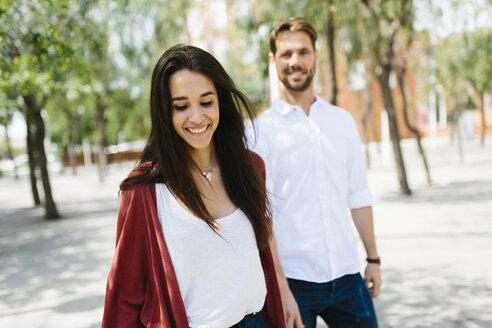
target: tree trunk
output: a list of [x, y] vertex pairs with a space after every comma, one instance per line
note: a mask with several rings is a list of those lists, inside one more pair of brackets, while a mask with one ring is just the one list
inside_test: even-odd
[[98, 95], [96, 106], [96, 116], [98, 135], [98, 173], [100, 182], [103, 183], [105, 178], [105, 176], [107, 169], [107, 160], [106, 155], [104, 151], [105, 145], [105, 138], [106, 120], [104, 116], [105, 108], [106, 110], [106, 105], [103, 101], [100, 95]]
[[37, 186], [36, 170], [37, 164], [37, 155], [38, 151], [35, 148], [35, 144], [33, 138], [34, 138], [33, 134], [33, 130], [35, 130], [33, 123], [32, 114], [28, 108], [26, 108], [26, 128], [27, 132], [26, 141], [27, 146], [28, 160], [30, 176], [31, 189], [35, 206], [41, 205], [41, 201], [39, 196], [39, 192]]
[[[12, 160], [14, 167], [14, 175], [15, 179], [19, 179], [17, 166], [14, 160], [13, 151], [11, 146], [10, 137], [8, 133], [8, 124], [5, 124], [4, 126], [5, 132], [5, 136], [7, 151], [7, 155], [10, 160]], [[8, 121], [11, 119], [9, 118], [7, 121]]]
[[72, 169], [72, 173], [73, 175], [77, 175], [77, 158], [75, 150], [75, 144], [70, 144], [67, 151], [68, 155], [70, 159], [70, 165]]
[[366, 110], [360, 118], [361, 127], [364, 144], [365, 151], [366, 163], [367, 168], [371, 168], [371, 162], [368, 144], [368, 138], [367, 127], [368, 115], [367, 108]]
[[[373, 74], [368, 74], [367, 81], [367, 86], [365, 90], [367, 102], [367, 107], [366, 111], [368, 118], [372, 115], [373, 111], [373, 98], [374, 94], [373, 93], [372, 86]], [[368, 124], [367, 129], [368, 132], [370, 127], [371, 128], [374, 139], [375, 143], [376, 141], [377, 149], [378, 153], [381, 153], [380, 140], [377, 138], [379, 137], [378, 132], [381, 132], [379, 131], [374, 119], [369, 119], [370, 120], [366, 123]]]
[[52, 194], [47, 164], [47, 160], [44, 146], [45, 130], [44, 122], [41, 116], [41, 109], [36, 106], [33, 96], [24, 96], [24, 101], [31, 116], [33, 125], [35, 128], [35, 132], [33, 136], [33, 144], [38, 153], [38, 163], [45, 196], [45, 206], [46, 212], [45, 217], [48, 219], [55, 219], [60, 217], [57, 210]]
[[61, 156], [61, 160], [62, 164], [60, 173], [63, 174], [64, 174], [66, 169], [69, 165], [69, 151], [68, 149], [69, 145], [64, 144], [62, 145], [61, 146], [62, 150], [61, 151], [62, 155]]
[[72, 171], [73, 175], [77, 175], [77, 158], [75, 148], [77, 144], [79, 138], [80, 130], [79, 117], [78, 112], [78, 108], [75, 108], [72, 112], [71, 117], [72, 127], [71, 131], [71, 135], [69, 149], [70, 162], [72, 167]]
[[329, 102], [334, 105], [338, 104], [337, 103], [337, 95], [338, 91], [337, 86], [336, 67], [335, 50], [334, 44], [335, 40], [335, 35], [334, 14], [330, 3], [327, 10], [327, 18], [325, 27], [326, 31], [327, 44], [329, 60], [330, 79], [330, 83]]
[[452, 134], [451, 133], [452, 139], [451, 138], [452, 143], [455, 139], [457, 143], [458, 153], [459, 159], [461, 164], [464, 164], [464, 154], [462, 145], [461, 130], [459, 125], [459, 121], [462, 113], [464, 105], [462, 105], [461, 97], [459, 96], [458, 96], [456, 104], [453, 111]]
[[480, 143], [481, 147], [484, 147], [485, 145], [486, 125], [486, 120], [484, 100], [484, 94], [482, 93], [479, 94], [480, 99], [480, 103], [481, 121], [481, 130]]
[[432, 186], [432, 181], [429, 166], [427, 160], [421, 141], [421, 137], [419, 132], [416, 127], [411, 124], [408, 115], [408, 110], [406, 92], [405, 78], [406, 70], [406, 63], [404, 63], [399, 71], [397, 71], [397, 77], [400, 90], [402, 98], [403, 105], [404, 121], [407, 127], [415, 136], [418, 147], [419, 153], [421, 156], [425, 170], [428, 184]]
[[[365, 151], [367, 166], [369, 169], [371, 166], [370, 151], [369, 153], [368, 144], [369, 140], [368, 135], [369, 127], [372, 126], [373, 128], [373, 124], [370, 124], [370, 119], [372, 112], [372, 106], [373, 96], [371, 84], [372, 78], [372, 74], [366, 74], [366, 86], [364, 90], [365, 92], [366, 104], [366, 108], [364, 113], [361, 118], [361, 124], [365, 146]], [[374, 136], [376, 139], [376, 135], [374, 132]]]
[[401, 194], [410, 195], [411, 191], [408, 184], [405, 167], [400, 145], [400, 138], [399, 134], [391, 89], [389, 85], [389, 77], [391, 70], [391, 65], [385, 65], [381, 67], [381, 73], [377, 77], [381, 87], [382, 95], [385, 107], [388, 114], [388, 120], [391, 138], [393, 147], [395, 162], [399, 179], [400, 190]]

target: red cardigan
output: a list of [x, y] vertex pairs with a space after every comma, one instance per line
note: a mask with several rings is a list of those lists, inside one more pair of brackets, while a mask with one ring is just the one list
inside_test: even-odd
[[[115, 254], [109, 274], [107, 284], [102, 327], [107, 328], [138, 327], [161, 328], [189, 328], [187, 317], [173, 266], [163, 235], [157, 213], [155, 184], [145, 184], [123, 191], [118, 216]], [[260, 251], [260, 256], [265, 276], [267, 288], [267, 293], [264, 307], [261, 312], [266, 328], [284, 328], [285, 324], [279, 289], [270, 248]], [[264, 162], [257, 154], [253, 153], [255, 161], [264, 175]], [[139, 170], [132, 172], [131, 176], [143, 173]], [[143, 167], [148, 167], [147, 162]]]

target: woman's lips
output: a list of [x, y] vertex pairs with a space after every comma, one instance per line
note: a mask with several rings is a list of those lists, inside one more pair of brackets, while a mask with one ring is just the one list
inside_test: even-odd
[[204, 125], [206, 126], [196, 127], [190, 127], [186, 128], [187, 131], [194, 135], [199, 135], [204, 133], [208, 129], [210, 125]]

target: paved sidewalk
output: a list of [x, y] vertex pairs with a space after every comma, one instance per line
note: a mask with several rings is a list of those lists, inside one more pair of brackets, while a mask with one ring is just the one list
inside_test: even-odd
[[[455, 147], [450, 145], [448, 139], [425, 140], [435, 185], [430, 187], [426, 185], [421, 163], [412, 139], [403, 142], [409, 181], [415, 195], [409, 197], [399, 196], [396, 174], [390, 164], [383, 163], [375, 145], [371, 145], [373, 165], [369, 172], [369, 179], [376, 201], [374, 208], [378, 243], [383, 263], [383, 288], [375, 303], [381, 327], [492, 327], [492, 212], [492, 139], [488, 138], [485, 149], [479, 148], [477, 139], [465, 142], [465, 164], [460, 164]], [[117, 186], [134, 163], [125, 163], [111, 166], [106, 182], [100, 185], [94, 168], [81, 168], [76, 177], [69, 172], [52, 174], [52, 186], [59, 210], [65, 216], [61, 221], [49, 222], [42, 219], [43, 208], [33, 208], [27, 176], [22, 176], [18, 181], [10, 177], [0, 177], [0, 327], [69, 328], [91, 328], [100, 326], [106, 279], [113, 253], [116, 217], [118, 205]]]
[[426, 149], [429, 156], [434, 184], [431, 188], [425, 182], [421, 161], [411, 139], [405, 142], [405, 158], [408, 169], [408, 176], [414, 195], [410, 197], [402, 197], [392, 192], [391, 188], [396, 185], [396, 174], [381, 167], [371, 170], [369, 178], [376, 197], [375, 214], [378, 245], [383, 261], [383, 288], [375, 303], [382, 327], [492, 327], [492, 235], [492, 139], [488, 138], [485, 149], [480, 148], [477, 139], [464, 143], [465, 164], [461, 165], [455, 147], [450, 147], [448, 139], [440, 139], [436, 144], [426, 143]]

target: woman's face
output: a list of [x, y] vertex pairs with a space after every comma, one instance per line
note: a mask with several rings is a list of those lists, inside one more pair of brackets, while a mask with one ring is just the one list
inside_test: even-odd
[[211, 140], [219, 122], [219, 106], [217, 92], [213, 82], [204, 74], [183, 69], [173, 74], [169, 80], [169, 85], [171, 96], [172, 120], [174, 128], [177, 133], [192, 149], [199, 150], [208, 149], [211, 145]]

